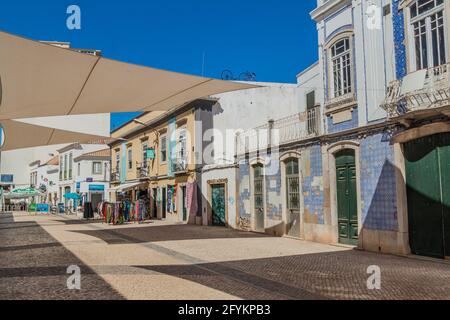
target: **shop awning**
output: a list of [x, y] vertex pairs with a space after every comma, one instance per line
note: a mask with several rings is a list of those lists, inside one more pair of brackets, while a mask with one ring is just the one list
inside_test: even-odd
[[34, 188], [18, 188], [8, 193], [4, 193], [3, 195], [5, 199], [26, 199], [31, 198], [37, 196], [44, 196], [45, 194]]
[[0, 32], [0, 120], [52, 116], [138, 111], [165, 111], [196, 99], [220, 93], [257, 87], [252, 84], [218, 80], [167, 71], [115, 61], [101, 57], [89, 55], [12, 35], [4, 32]]
[[128, 183], [122, 184], [118, 186], [111, 188], [107, 191], [111, 192], [120, 192], [129, 190], [138, 186], [144, 185], [147, 183], [143, 182], [136, 182], [134, 183]]

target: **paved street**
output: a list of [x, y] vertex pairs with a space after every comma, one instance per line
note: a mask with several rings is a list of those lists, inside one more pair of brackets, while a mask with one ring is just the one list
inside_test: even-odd
[[[450, 299], [450, 263], [362, 252], [341, 247], [235, 231], [223, 228], [175, 225], [160, 221], [140, 225], [110, 226], [99, 223], [89, 223], [58, 216], [32, 216], [22, 213], [0, 214], [0, 299], [219, 299]], [[366, 284], [368, 276], [366, 270], [369, 265], [379, 265], [382, 273], [382, 290], [368, 290]], [[65, 271], [69, 265], [79, 265], [82, 274], [80, 291], [67, 289], [66, 281], [69, 276]]]

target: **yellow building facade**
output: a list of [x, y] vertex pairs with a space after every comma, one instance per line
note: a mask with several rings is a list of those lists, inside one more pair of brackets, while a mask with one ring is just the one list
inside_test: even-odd
[[197, 187], [200, 186], [198, 170], [200, 164], [197, 159], [201, 159], [202, 145], [196, 137], [201, 137], [203, 128], [197, 124], [203, 115], [211, 112], [200, 107], [206, 102], [197, 101], [168, 112], [152, 112], [143, 114], [113, 131], [112, 136], [115, 140], [110, 144], [111, 150], [111, 201], [116, 202], [124, 200], [135, 201], [139, 198], [146, 197], [151, 218], [156, 219], [162, 219], [172, 222], [182, 222], [194, 224], [201, 224], [200, 192]]

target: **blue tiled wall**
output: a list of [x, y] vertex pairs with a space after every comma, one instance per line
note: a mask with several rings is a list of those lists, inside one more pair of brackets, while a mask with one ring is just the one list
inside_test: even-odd
[[[308, 222], [314, 222], [320, 224], [324, 224], [324, 218], [323, 205], [324, 201], [323, 182], [322, 154], [320, 145], [314, 145], [301, 153], [304, 154], [303, 161], [305, 161], [305, 166], [303, 174], [302, 172], [303, 180], [302, 184], [305, 212], [305, 220]], [[309, 161], [305, 158], [309, 153]]]
[[396, 75], [397, 79], [401, 79], [405, 76], [407, 72], [406, 61], [406, 50], [404, 42], [405, 38], [404, 21], [404, 14], [403, 10], [399, 10], [399, 4], [402, 0], [393, 0], [392, 4], [393, 16], [394, 37], [395, 51]]
[[250, 202], [250, 191], [249, 189], [245, 187], [244, 189], [243, 185], [243, 181], [245, 180], [249, 181], [250, 177], [250, 175], [249, 168], [250, 170], [249, 164], [245, 163], [243, 163], [239, 165], [238, 173], [238, 177], [239, 185], [238, 183], [239, 191], [239, 196], [238, 203], [239, 217], [244, 218], [250, 218], [251, 214], [251, 213], [246, 210], [246, 202]]
[[358, 127], [358, 110], [356, 107], [352, 112], [352, 119], [348, 121], [336, 124], [333, 124], [333, 121], [330, 115], [327, 117], [327, 121], [328, 133], [334, 133], [351, 129]]
[[387, 142], [383, 142], [382, 134], [377, 134], [362, 140], [360, 149], [361, 181], [362, 216], [364, 228], [375, 230], [385, 230], [396, 231], [398, 227], [397, 215], [396, 192], [396, 172], [394, 164], [394, 154], [393, 147]]
[[[267, 214], [267, 218], [280, 221], [282, 220], [283, 209], [281, 201], [281, 172], [279, 164], [279, 158], [280, 156], [277, 152], [271, 155], [272, 161], [275, 161], [275, 167], [266, 168], [266, 172], [271, 173], [266, 175], [266, 196]], [[279, 168], [276, 168], [277, 164]], [[270, 166], [270, 164], [267, 165]]]

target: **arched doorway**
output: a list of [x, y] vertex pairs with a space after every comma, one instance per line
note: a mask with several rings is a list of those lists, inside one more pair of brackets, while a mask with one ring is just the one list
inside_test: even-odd
[[358, 216], [357, 193], [356, 163], [355, 150], [351, 149], [344, 149], [335, 153], [336, 175], [337, 218], [338, 228], [338, 235], [339, 243], [353, 245], [358, 245]]

